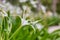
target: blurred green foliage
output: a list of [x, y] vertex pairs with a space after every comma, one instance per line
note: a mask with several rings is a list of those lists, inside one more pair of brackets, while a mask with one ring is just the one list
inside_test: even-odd
[[[38, 18], [35, 20], [41, 20], [41, 21], [38, 22], [40, 23], [45, 26], [44, 27], [43, 29], [42, 27], [42, 30], [37, 29], [36, 27], [31, 25], [32, 24], [26, 25], [22, 25], [22, 21], [20, 17], [18, 16], [11, 16], [9, 11], [7, 12], [8, 16], [0, 17], [0, 40], [60, 40], [60, 30], [57, 30], [51, 33], [48, 33], [48, 30], [49, 26], [55, 25], [59, 23], [60, 23], [60, 18], [56, 17], [46, 18]], [[42, 20], [40, 19], [44, 19]], [[10, 25], [11, 24], [13, 25]], [[47, 27], [46, 28], [46, 26], [47, 26]]]

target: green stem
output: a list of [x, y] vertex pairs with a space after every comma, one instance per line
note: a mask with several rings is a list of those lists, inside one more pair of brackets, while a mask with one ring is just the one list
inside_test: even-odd
[[1, 29], [0, 31], [0, 40], [1, 40]]

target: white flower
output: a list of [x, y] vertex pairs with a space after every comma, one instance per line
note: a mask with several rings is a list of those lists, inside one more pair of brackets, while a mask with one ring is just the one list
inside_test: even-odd
[[26, 2], [28, 0], [19, 0], [19, 2]]
[[23, 9], [26, 10], [27, 8], [27, 6], [23, 6]]
[[4, 4], [5, 4], [6, 0], [0, 0], [1, 3]]
[[37, 2], [31, 1], [31, 4], [35, 4]]
[[20, 9], [18, 6], [16, 11], [18, 15], [19, 14], [21, 10]]
[[1, 4], [0, 3], [0, 8], [4, 8], [5, 6]]
[[28, 24], [28, 21], [24, 19], [22, 19], [22, 25], [24, 25]]
[[30, 0], [32, 1], [30, 1], [32, 5], [36, 8], [37, 7], [36, 4], [38, 2], [34, 1]]
[[4, 14], [4, 16], [9, 16], [6, 14]]
[[48, 32], [49, 33], [51, 33], [55, 31], [56, 30], [60, 29], [60, 26], [51, 26], [53, 27], [49, 27]]
[[42, 25], [38, 23], [37, 22], [36, 26], [40, 31], [43, 27], [43, 25]]
[[41, 8], [44, 13], [46, 13], [46, 7], [42, 5], [41, 4]]

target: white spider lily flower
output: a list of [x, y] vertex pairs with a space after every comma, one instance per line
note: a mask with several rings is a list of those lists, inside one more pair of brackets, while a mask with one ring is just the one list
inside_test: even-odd
[[46, 13], [46, 7], [42, 5], [41, 4], [41, 8], [44, 13]]
[[4, 14], [4, 16], [9, 16], [6, 14]]
[[8, 11], [8, 10], [12, 11], [15, 7], [13, 6], [8, 2], [9, 3], [1, 4], [0, 5], [0, 6], [3, 10]]
[[23, 19], [22, 20], [22, 25], [26, 25], [29, 24], [27, 20]]
[[60, 29], [60, 26], [53, 26], [48, 28], [48, 33], [51, 33], [55, 31], [56, 30]]
[[13, 13], [16, 7], [12, 5], [8, 2], [6, 5], [7, 10], [10, 10], [11, 13]]
[[[6, 11], [7, 10], [6, 7], [5, 5], [1, 4], [0, 3], [0, 8], [4, 10]], [[5, 10], [5, 9], [6, 9], [6, 10]]]
[[38, 23], [36, 25], [37, 29], [41, 30], [43, 27], [44, 26]]
[[36, 8], [38, 6], [34, 5], [32, 5]]
[[30, 1], [32, 5], [36, 8], [37, 6], [36, 5], [37, 1]]
[[19, 14], [22, 13], [22, 9], [21, 11], [20, 7], [17, 7], [16, 11], [18, 15]]
[[26, 2], [28, 0], [19, 0], [19, 2]]
[[40, 21], [43, 19], [39, 20], [38, 20], [34, 22], [30, 22], [33, 24], [36, 24]]
[[38, 22], [42, 20], [37, 20], [39, 21], [31, 22], [33, 29], [34, 29], [33, 25], [35, 25], [37, 29], [41, 30], [44, 26], [38, 23]]
[[5, 6], [1, 4], [0, 3], [0, 8], [4, 8]]
[[23, 6], [23, 9], [26, 10], [27, 8], [27, 6]]
[[38, 1], [30, 0], [31, 4], [36, 4], [37, 2]]
[[6, 1], [7, 0], [0, 0], [0, 1], [3, 5]]
[[8, 16], [6, 12], [4, 10], [0, 9], [1, 13], [3, 17], [6, 16]]

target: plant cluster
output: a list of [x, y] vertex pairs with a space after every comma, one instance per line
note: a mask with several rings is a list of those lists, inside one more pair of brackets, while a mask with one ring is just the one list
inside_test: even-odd
[[[0, 10], [1, 13], [2, 11], [2, 16], [0, 18], [0, 40], [60, 40], [60, 30], [57, 30], [52, 33], [48, 33], [48, 26], [55, 23], [57, 22], [57, 19], [53, 18], [55, 19], [52, 18], [47, 21], [47, 19], [45, 18], [41, 19], [43, 20], [40, 19], [36, 22], [32, 23], [34, 22], [29, 22], [28, 24], [24, 25], [22, 25], [22, 18], [16, 15], [15, 16], [11, 16], [9, 10], [7, 13], [3, 10]], [[42, 23], [42, 24], [44, 27], [40, 30], [37, 28], [36, 23]], [[4, 16], [4, 14], [5, 14], [5, 15]], [[51, 23], [50, 24], [50, 22], [51, 22]], [[48, 24], [49, 24], [50, 25], [48, 25]]]

